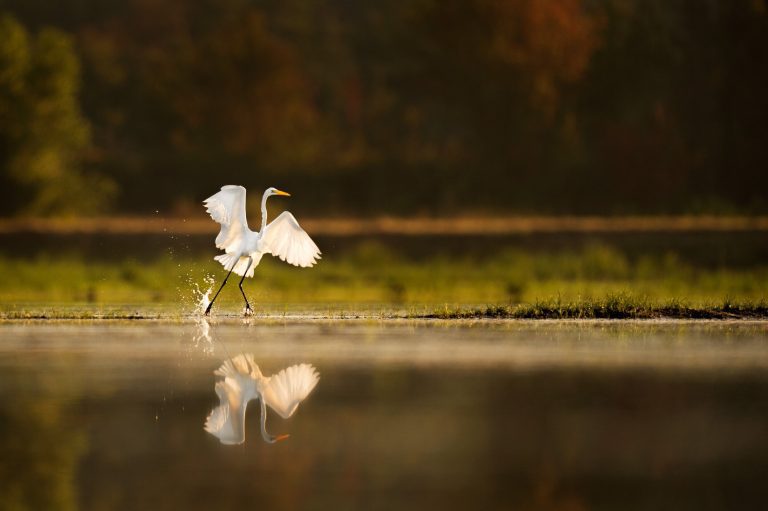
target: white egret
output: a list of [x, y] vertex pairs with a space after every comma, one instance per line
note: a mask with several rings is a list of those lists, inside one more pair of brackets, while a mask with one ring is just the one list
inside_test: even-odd
[[229, 272], [215, 295], [206, 308], [205, 315], [209, 314], [213, 304], [233, 271], [241, 277], [239, 287], [246, 304], [245, 314], [251, 314], [252, 310], [242, 287], [244, 277], [253, 277], [255, 268], [265, 253], [271, 254], [292, 265], [303, 267], [312, 267], [320, 257], [321, 251], [289, 211], [285, 211], [268, 225], [266, 203], [268, 198], [274, 195], [283, 196], [291, 195], [272, 187], [264, 191], [261, 203], [262, 223], [259, 232], [254, 232], [249, 229], [246, 217], [246, 190], [243, 186], [226, 185], [218, 192], [204, 201], [207, 211], [213, 220], [222, 225], [215, 242], [217, 247], [226, 253], [215, 257]]
[[240, 354], [225, 362], [213, 373], [224, 378], [215, 384], [215, 390], [220, 400], [220, 405], [211, 411], [206, 420], [204, 430], [219, 438], [224, 445], [240, 444], [245, 441], [245, 415], [248, 401], [259, 398], [261, 409], [260, 421], [262, 438], [270, 444], [285, 439], [290, 435], [271, 435], [266, 430], [267, 405], [284, 418], [289, 418], [296, 410], [299, 404], [314, 389], [320, 378], [314, 367], [308, 364], [302, 364], [291, 366], [270, 377], [263, 376], [252, 354]]

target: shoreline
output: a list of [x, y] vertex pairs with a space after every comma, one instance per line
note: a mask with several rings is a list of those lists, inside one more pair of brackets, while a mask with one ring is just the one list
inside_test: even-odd
[[541, 315], [537, 316], [495, 316], [471, 311], [464, 313], [449, 315], [440, 313], [418, 314], [407, 314], [385, 313], [378, 314], [349, 312], [329, 315], [300, 313], [288, 314], [259, 314], [251, 316], [224, 313], [209, 317], [194, 314], [148, 313], [135, 312], [127, 313], [46, 313], [20, 311], [16, 313], [0, 313], [0, 324], [49, 323], [91, 323], [95, 324], [114, 323], [164, 323], [169, 324], [207, 322], [212, 324], [223, 323], [263, 324], [306, 323], [360, 323], [371, 322], [384, 323], [467, 324], [483, 323], [488, 324], [524, 324], [547, 323], [580, 324], [702, 324], [768, 324], [768, 314], [741, 314], [704, 313], [694, 316], [666, 315], [660, 314], [617, 317], [601, 316], [602, 317]]

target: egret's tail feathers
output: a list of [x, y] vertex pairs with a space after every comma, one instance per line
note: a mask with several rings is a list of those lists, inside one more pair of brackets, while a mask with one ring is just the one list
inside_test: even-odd
[[[237, 274], [243, 276], [249, 277], [253, 277], [254, 273], [255, 264], [247, 257], [241, 257], [236, 264], [233, 271]], [[248, 265], [250, 261], [250, 266]]]
[[254, 276], [254, 271], [255, 267], [258, 263], [258, 261], [252, 260], [249, 268], [249, 257], [245, 256], [242, 257], [236, 254], [222, 254], [213, 258], [222, 264], [225, 270], [229, 271], [231, 270], [236, 274], [241, 276], [252, 277]]
[[262, 374], [257, 364], [255, 363], [253, 354], [249, 354], [241, 353], [232, 358], [225, 361], [222, 364], [213, 374], [224, 377], [236, 378], [240, 376], [249, 376], [253, 378], [261, 378]]
[[214, 259], [222, 264], [227, 271], [232, 270], [234, 265], [238, 262], [239, 256], [234, 254], [220, 254], [222, 255], [215, 256]]

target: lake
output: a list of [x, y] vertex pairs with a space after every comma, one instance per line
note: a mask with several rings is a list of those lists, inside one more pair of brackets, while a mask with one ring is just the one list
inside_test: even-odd
[[[7, 322], [0, 325], [0, 509], [230, 509], [237, 507], [268, 509], [687, 509], [757, 509], [768, 496], [768, 322], [432, 322], [428, 321], [265, 319], [187, 319], [175, 321]], [[248, 352], [267, 376], [296, 363], [312, 363], [320, 375], [319, 383], [288, 420], [269, 410], [267, 424], [270, 433], [291, 435], [284, 441], [268, 445], [259, 434], [259, 404], [254, 401], [247, 410], [243, 444], [226, 446], [202, 428], [210, 411], [219, 404], [213, 371], [225, 361]]]

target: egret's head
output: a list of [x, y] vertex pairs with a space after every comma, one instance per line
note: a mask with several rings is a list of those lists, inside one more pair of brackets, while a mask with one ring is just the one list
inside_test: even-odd
[[266, 190], [266, 195], [269, 196], [277, 195], [280, 196], [290, 196], [290, 194], [286, 192], [277, 189], [273, 187], [271, 187]]

